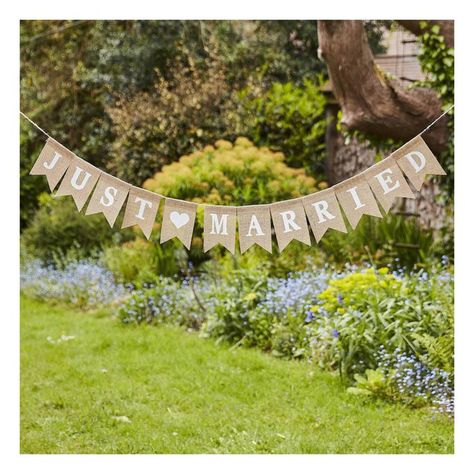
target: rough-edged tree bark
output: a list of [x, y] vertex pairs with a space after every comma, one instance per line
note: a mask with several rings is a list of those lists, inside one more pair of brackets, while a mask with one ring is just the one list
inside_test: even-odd
[[[440, 33], [444, 38], [446, 45], [450, 48], [454, 48], [454, 20], [424, 20], [431, 26], [436, 24], [440, 26]], [[423, 31], [420, 25], [420, 20], [396, 20], [399, 24], [409, 31], [418, 36], [423, 33]]]
[[360, 143], [354, 136], [346, 140], [337, 128], [337, 113], [339, 109], [338, 105], [330, 102], [326, 107], [326, 113], [325, 117], [326, 123], [326, 135], [325, 139], [327, 155], [326, 160], [326, 175], [329, 185], [331, 186], [351, 177], [356, 174], [363, 171], [371, 166], [374, 162], [376, 153], [374, 148], [368, 143]]
[[[406, 89], [395, 79], [389, 79], [376, 64], [369, 46], [362, 21], [333, 21], [319, 20], [318, 25], [318, 35], [320, 52], [327, 65], [334, 94], [342, 110], [342, 123], [348, 130], [359, 130], [383, 139], [388, 138], [408, 140], [421, 131], [442, 113], [441, 104], [435, 91], [425, 88]], [[447, 141], [446, 119], [444, 117], [423, 136], [434, 152], [442, 151]]]

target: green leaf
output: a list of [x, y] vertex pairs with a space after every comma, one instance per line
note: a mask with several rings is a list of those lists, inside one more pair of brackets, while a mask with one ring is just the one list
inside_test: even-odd
[[451, 67], [453, 64], [453, 58], [449, 57], [445, 57], [444, 59], [443, 57], [443, 62], [446, 66]]

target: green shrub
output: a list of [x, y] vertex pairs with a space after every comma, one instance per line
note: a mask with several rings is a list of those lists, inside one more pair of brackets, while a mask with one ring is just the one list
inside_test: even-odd
[[196, 330], [201, 327], [206, 316], [204, 308], [198, 299], [192, 287], [189, 283], [185, 284], [176, 281], [168, 277], [157, 276], [152, 286], [145, 286], [134, 291], [125, 303], [119, 308], [118, 315], [121, 321], [126, 324], [138, 324], [145, 323], [154, 325], [159, 324], [175, 324], [180, 325], [192, 330]]
[[328, 288], [318, 295], [318, 303], [311, 310], [314, 314], [314, 336], [313, 353], [314, 359], [324, 366], [339, 368], [341, 375], [346, 377], [377, 366], [376, 356], [381, 345], [390, 353], [397, 349], [414, 354], [419, 360], [425, 360], [433, 367], [439, 367], [439, 357], [443, 361], [452, 356], [452, 349], [446, 349], [445, 344], [449, 345], [452, 336], [447, 336], [448, 340], [440, 346], [431, 343], [454, 329], [449, 321], [449, 315], [453, 310], [453, 295], [454, 287], [452, 275], [446, 271], [440, 272], [431, 277], [424, 271], [412, 275], [400, 277], [396, 274], [389, 274], [387, 267], [377, 271], [371, 268], [361, 272], [356, 272], [339, 279], [331, 280]]
[[[434, 25], [430, 26], [428, 22], [422, 21], [420, 23], [422, 34], [418, 37], [422, 45], [418, 59], [421, 67], [426, 75], [426, 79], [419, 84], [422, 86], [429, 87], [436, 90], [445, 110], [454, 104], [454, 78], [455, 56], [453, 48], [449, 48], [446, 44], [439, 25]], [[446, 147], [439, 157], [443, 166], [447, 173], [440, 182], [446, 193], [445, 199], [451, 202], [454, 196], [454, 112], [452, 109], [447, 116], [448, 120], [448, 142]]]
[[[143, 185], [146, 189], [171, 197], [201, 203], [228, 205], [243, 205], [269, 203], [308, 194], [327, 185], [323, 182], [317, 185], [314, 179], [306, 175], [303, 169], [290, 168], [284, 162], [284, 154], [272, 152], [267, 148], [257, 148], [248, 139], [240, 137], [233, 144], [223, 140], [194, 153], [181, 157], [178, 161], [163, 167], [162, 171], [145, 181]], [[199, 207], [191, 248], [189, 252], [181, 246], [187, 258], [196, 266], [212, 257], [221, 257], [227, 253], [220, 248], [213, 249], [209, 254], [204, 254], [202, 250], [203, 208]], [[151, 239], [147, 245], [153, 246], [155, 253], [162, 252], [164, 260], [176, 259], [175, 250], [172, 243], [161, 245], [159, 241], [159, 223]], [[259, 251], [251, 249], [249, 256], [254, 254], [262, 255]]]
[[95, 255], [105, 245], [114, 241], [125, 240], [131, 236], [130, 232], [124, 231], [117, 232], [111, 229], [102, 215], [85, 216], [79, 212], [71, 198], [54, 198], [49, 194], [45, 193], [40, 196], [40, 208], [22, 234], [22, 247], [33, 257], [38, 258], [45, 262], [56, 262], [65, 260], [78, 259]]
[[[253, 346], [259, 335], [253, 333], [250, 323], [250, 315], [260, 303], [265, 293], [266, 278], [260, 271], [235, 270], [228, 274], [224, 284], [213, 284], [212, 289], [212, 312], [208, 314], [202, 330], [205, 335], [229, 342]], [[249, 341], [244, 340], [250, 336]]]
[[322, 78], [317, 83], [305, 78], [301, 87], [290, 82], [286, 83], [274, 83], [268, 91], [263, 93], [257, 89], [246, 89], [241, 93], [243, 106], [247, 114], [246, 120], [250, 135], [254, 142], [260, 145], [265, 145], [283, 152], [287, 158], [287, 163], [291, 166], [304, 167], [314, 174], [324, 172], [324, 159], [326, 123], [324, 118], [326, 103], [326, 99], [320, 89]]
[[385, 398], [389, 389], [384, 373], [379, 369], [366, 369], [365, 375], [355, 374], [354, 377], [356, 383], [354, 387], [350, 387], [346, 390], [350, 393], [357, 395], [371, 395], [382, 398]]
[[224, 252], [217, 258], [205, 261], [200, 267], [201, 271], [211, 274], [215, 278], [224, 278], [230, 274], [230, 272], [238, 270], [244, 270], [252, 272], [261, 271], [266, 274], [278, 277], [285, 277], [290, 273], [323, 267], [326, 261], [326, 257], [319, 247], [314, 245], [310, 247], [298, 241], [293, 241], [286, 247], [284, 252], [279, 252], [275, 242], [273, 242], [273, 253], [270, 255], [267, 251], [256, 245], [252, 246], [243, 254], [237, 254], [233, 255], [228, 252]]
[[271, 342], [272, 354], [279, 357], [294, 358], [306, 358], [310, 355], [309, 344], [309, 340], [310, 332], [307, 327], [302, 322], [301, 315], [290, 314], [282, 320], [276, 320], [272, 328], [270, 340]]
[[329, 261], [342, 264], [348, 262], [355, 264], [367, 262], [380, 266], [395, 265], [406, 268], [412, 268], [416, 266], [423, 266], [432, 261], [434, 257], [440, 256], [432, 230], [422, 228], [414, 218], [389, 213], [381, 219], [363, 216], [356, 229], [352, 230], [348, 226], [348, 233], [344, 234], [336, 231], [328, 231], [318, 245], [325, 253]]
[[175, 242], [170, 242], [164, 245], [147, 241], [141, 237], [137, 237], [134, 241], [127, 242], [120, 246], [111, 246], [105, 249], [101, 257], [104, 264], [113, 274], [118, 281], [125, 283], [130, 283], [140, 286], [146, 283], [154, 283], [159, 276], [175, 276], [179, 273], [181, 269], [186, 267], [186, 254], [183, 246]]
[[[452, 293], [441, 293], [436, 296], [443, 302], [443, 305], [446, 309], [444, 320], [440, 320], [440, 327], [438, 334], [434, 335], [427, 333], [419, 334], [415, 333], [413, 336], [420, 348], [420, 353], [419, 357], [422, 362], [431, 367], [439, 368], [449, 373], [454, 374], [454, 306], [452, 303]], [[449, 301], [445, 300], [450, 297]]]
[[235, 137], [237, 107], [231, 85], [226, 82], [226, 74], [222, 64], [209, 61], [207, 68], [175, 66], [173, 70], [172, 78], [168, 79], [158, 71], [154, 89], [150, 92], [140, 92], [130, 97], [125, 97], [108, 110], [111, 117], [116, 138], [112, 145], [114, 158], [108, 163], [109, 171], [127, 181], [138, 184], [155, 172], [184, 154], [202, 147], [220, 137]]
[[271, 151], [267, 148], [257, 148], [247, 138], [239, 137], [234, 144], [223, 140], [217, 141], [214, 146], [208, 145], [201, 150], [181, 157], [178, 161], [163, 167], [162, 171], [145, 181], [144, 188], [170, 197], [217, 205], [244, 205], [269, 203], [308, 194], [316, 190], [316, 181], [305, 174], [303, 169], [290, 168], [284, 162], [284, 154]]

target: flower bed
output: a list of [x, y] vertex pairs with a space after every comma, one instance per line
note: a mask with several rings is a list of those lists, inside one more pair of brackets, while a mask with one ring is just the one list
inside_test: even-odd
[[53, 300], [66, 303], [85, 308], [90, 308], [112, 304], [123, 299], [126, 293], [123, 285], [116, 283], [111, 272], [102, 266], [94, 262], [86, 260], [70, 263], [63, 268], [56, 268], [50, 265], [44, 265], [38, 260], [32, 260], [22, 265], [20, 284], [23, 292], [32, 297], [43, 300]]
[[[384, 382], [383, 396], [416, 406], [431, 404], [448, 413], [453, 411], [453, 276], [448, 270], [439, 266], [430, 273], [423, 271], [411, 273], [381, 269], [348, 267], [342, 271], [337, 272], [329, 268], [291, 274], [286, 278], [271, 278], [258, 273], [238, 271], [213, 281], [208, 275], [179, 282], [162, 278], [151, 288], [137, 290], [118, 310], [123, 322], [158, 324], [164, 322], [183, 325], [187, 328], [200, 331], [201, 335], [227, 341], [233, 344], [260, 348], [279, 356], [307, 359], [325, 370], [338, 370], [342, 377], [349, 381], [359, 376], [359, 385], [366, 370], [379, 370]], [[405, 369], [400, 364], [401, 354], [421, 375], [421, 393], [408, 390], [399, 379]], [[364, 388], [353, 393], [379, 395], [383, 392], [377, 384], [365, 383]], [[389, 369], [380, 360], [380, 347], [384, 348], [386, 360], [390, 360]]]
[[85, 307], [116, 304], [118, 316], [124, 324], [174, 324], [230, 344], [259, 348], [280, 357], [305, 359], [325, 370], [338, 371], [343, 379], [356, 384], [351, 392], [386, 397], [414, 406], [431, 405], [447, 413], [453, 413], [453, 304], [454, 280], [450, 271], [441, 264], [431, 270], [409, 273], [382, 269], [347, 267], [340, 272], [328, 267], [290, 274], [285, 278], [270, 277], [263, 271], [237, 270], [221, 275], [206, 274], [178, 279], [158, 277], [155, 283], [136, 287], [117, 284], [109, 271], [97, 263], [86, 261], [71, 263], [61, 270], [43, 266], [35, 260], [24, 266], [21, 280], [23, 292], [38, 298], [57, 300]]

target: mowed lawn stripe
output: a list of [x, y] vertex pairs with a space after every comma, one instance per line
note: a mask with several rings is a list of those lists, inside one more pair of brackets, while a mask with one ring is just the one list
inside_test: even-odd
[[113, 318], [111, 311], [84, 312], [21, 298], [21, 452], [26, 453], [453, 453], [453, 422], [445, 416], [435, 415], [428, 410], [413, 410], [400, 405], [362, 399], [347, 393], [337, 377], [319, 371], [308, 363], [280, 360], [255, 350], [241, 349], [233, 350], [175, 327], [124, 326]]

